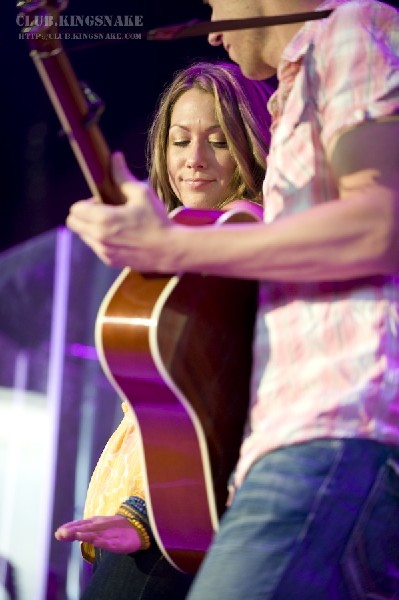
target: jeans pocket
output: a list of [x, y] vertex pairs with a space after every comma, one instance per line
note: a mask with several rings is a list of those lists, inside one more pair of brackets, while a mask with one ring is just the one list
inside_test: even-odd
[[381, 467], [353, 530], [343, 557], [343, 570], [351, 593], [354, 600], [392, 600], [399, 599], [399, 462], [391, 458]]

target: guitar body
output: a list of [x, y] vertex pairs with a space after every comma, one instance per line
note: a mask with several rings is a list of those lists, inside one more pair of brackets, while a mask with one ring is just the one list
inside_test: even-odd
[[[249, 400], [252, 337], [257, 298], [257, 282], [194, 274], [163, 276], [137, 273], [125, 268], [108, 293], [99, 310], [96, 327], [96, 345], [104, 371], [120, 395], [131, 404], [142, 436], [147, 494], [146, 498], [151, 527], [158, 544], [166, 557], [177, 569], [195, 574], [209, 546], [226, 503], [228, 478], [237, 461]], [[185, 209], [171, 218], [179, 222], [195, 226], [214, 222], [216, 226], [238, 220], [254, 220], [249, 215], [214, 211], [192, 211]]]

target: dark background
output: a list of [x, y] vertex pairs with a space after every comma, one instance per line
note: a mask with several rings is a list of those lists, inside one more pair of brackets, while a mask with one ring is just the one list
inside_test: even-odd
[[[49, 99], [29, 54], [28, 42], [19, 38], [20, 29], [16, 23], [17, 10], [13, 0], [2, 3], [2, 19], [0, 29], [0, 49], [2, 60], [2, 88], [0, 96], [1, 133], [0, 191], [0, 252], [37, 235], [64, 223], [70, 204], [90, 194], [68, 142], [59, 136], [60, 126]], [[111, 150], [122, 149], [134, 174], [143, 179], [146, 175], [144, 150], [147, 131], [160, 93], [175, 71], [199, 58], [228, 58], [223, 48], [211, 48], [205, 37], [163, 42], [136, 40], [95, 45], [85, 42], [63, 42], [78, 78], [86, 81], [105, 103], [106, 109], [99, 123]], [[142, 15], [145, 29], [187, 21], [193, 18], [208, 19], [211, 11], [201, 0], [70, 0], [64, 15]], [[397, 6], [397, 1], [391, 0], [390, 4]]]
[[[0, 95], [1, 137], [2, 146], [0, 174], [0, 252], [64, 223], [69, 207], [74, 201], [91, 195], [67, 140], [59, 136], [60, 125], [43, 85], [29, 54], [28, 41], [19, 38], [20, 28], [16, 22], [17, 10], [13, 1], [2, 4], [2, 21], [0, 31], [0, 48], [2, 59], [2, 91]], [[100, 127], [111, 149], [123, 150], [134, 173], [142, 179], [146, 176], [144, 149], [147, 131], [160, 93], [176, 69], [186, 66], [198, 58], [228, 58], [223, 49], [212, 48], [204, 37], [185, 40], [162, 42], [139, 40], [119, 41], [98, 45], [83, 41], [62, 41], [78, 78], [87, 82], [105, 103], [106, 109], [101, 118]], [[63, 15], [143, 15], [144, 29], [177, 23], [195, 18], [208, 19], [211, 11], [201, 0], [71, 0]], [[87, 32], [90, 28], [71, 28], [67, 31]], [[123, 28], [101, 29], [96, 31], [123, 31]]]

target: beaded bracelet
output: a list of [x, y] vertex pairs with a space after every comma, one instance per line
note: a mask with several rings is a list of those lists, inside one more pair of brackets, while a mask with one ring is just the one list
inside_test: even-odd
[[131, 515], [128, 509], [123, 506], [121, 506], [118, 510], [116, 514], [124, 517], [136, 530], [139, 536], [141, 543], [141, 549], [144, 550], [148, 549], [151, 545], [150, 536], [144, 524], [139, 521], [138, 519]]
[[145, 500], [137, 496], [131, 496], [125, 500], [122, 504], [122, 506], [126, 507], [132, 511], [130, 512], [136, 513], [148, 523], [148, 517], [147, 513]]

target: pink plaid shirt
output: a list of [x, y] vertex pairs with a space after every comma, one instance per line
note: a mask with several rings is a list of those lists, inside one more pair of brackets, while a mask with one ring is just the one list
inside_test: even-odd
[[[250, 418], [236, 471], [235, 483], [239, 486], [251, 465], [261, 456], [278, 447], [322, 437], [361, 437], [399, 445], [399, 280], [383, 276], [348, 282], [266, 283], [261, 285], [254, 349], [254, 364]], [[399, 113], [399, 14], [389, 6], [366, 0], [335, 0], [322, 3], [318, 9], [337, 7], [329, 18], [306, 23], [285, 50], [278, 70], [279, 88], [268, 104], [274, 118], [272, 142], [264, 188], [266, 223], [338, 197], [338, 191], [326, 157], [326, 149], [337, 134], [366, 120]]]

